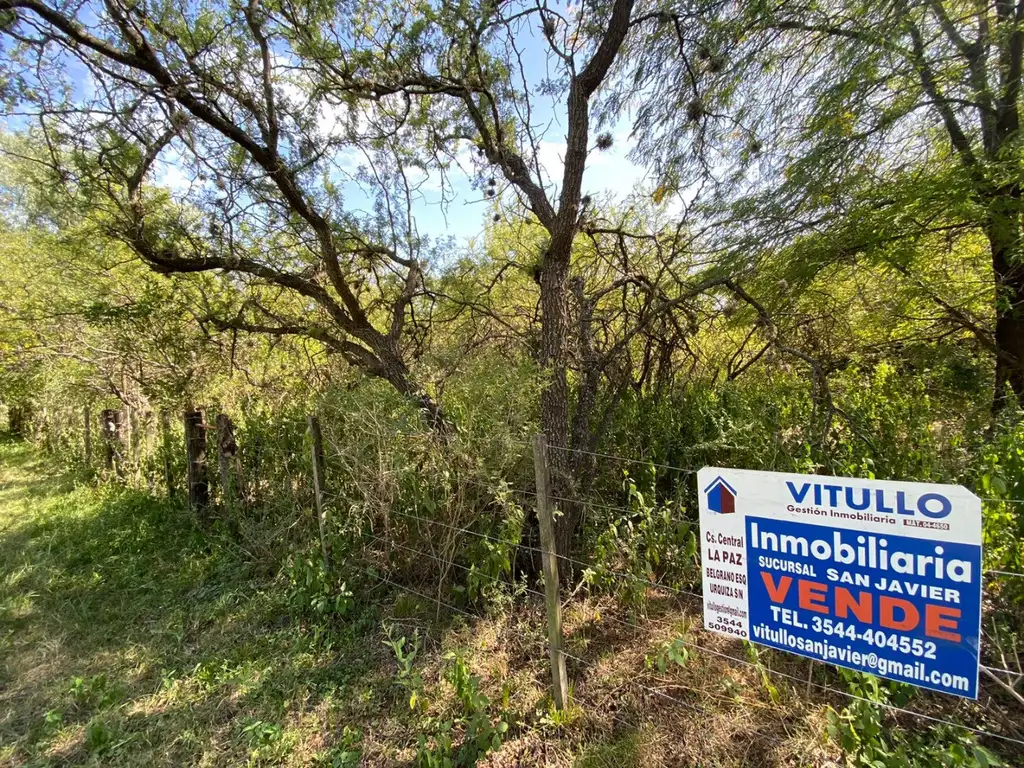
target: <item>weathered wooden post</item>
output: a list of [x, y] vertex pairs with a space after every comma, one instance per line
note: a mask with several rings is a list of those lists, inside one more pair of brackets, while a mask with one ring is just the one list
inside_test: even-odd
[[168, 498], [173, 498], [174, 494], [174, 483], [172, 461], [170, 426], [170, 420], [169, 413], [165, 410], [160, 411], [160, 421], [164, 470], [166, 488]]
[[[217, 415], [216, 421], [217, 429], [218, 453], [221, 499], [221, 503], [228, 507], [232, 504], [238, 492], [240, 484], [240, 474], [238, 464], [238, 446], [234, 436], [234, 426], [230, 416], [222, 413]], [[234, 479], [232, 476], [234, 469]]]
[[22, 407], [15, 405], [9, 405], [8, 409], [9, 429], [11, 434], [15, 436], [20, 437], [24, 435], [24, 421]]
[[38, 440], [41, 434], [42, 442], [45, 450], [51, 453], [53, 449], [51, 437], [51, 429], [48, 409], [45, 405], [41, 411], [41, 418], [37, 424], [36, 437]]
[[140, 472], [144, 473], [148, 491], [153, 494], [157, 482], [154, 471], [148, 466], [143, 467], [145, 457], [151, 454], [155, 444], [158, 428], [156, 416], [152, 409], [147, 407], [143, 412], [139, 456]]
[[91, 427], [91, 410], [89, 405], [85, 405], [83, 414], [84, 436], [84, 459], [86, 468], [90, 468], [92, 464], [92, 450]]
[[[122, 428], [121, 430], [122, 444], [121, 448], [122, 460], [132, 462], [132, 444], [134, 428], [134, 409], [126, 403], [122, 406], [121, 424]], [[123, 434], [126, 429], [127, 435]]]
[[330, 574], [331, 569], [330, 548], [328, 536], [328, 522], [324, 496], [325, 463], [321, 431], [317, 416], [312, 414], [307, 417], [310, 437], [312, 472], [316, 507], [325, 573]]
[[136, 465], [140, 462], [141, 448], [141, 415], [138, 408], [129, 410], [129, 446], [128, 451], [131, 462]]
[[202, 410], [187, 410], [184, 415], [184, 425], [187, 461], [188, 505], [202, 521], [206, 522], [206, 513], [209, 502], [209, 485], [207, 477], [206, 436], [206, 428]]
[[568, 686], [565, 659], [562, 651], [563, 640], [557, 554], [553, 512], [550, 496], [550, 481], [546, 435], [541, 433], [534, 436], [534, 459], [537, 490], [537, 512], [540, 532], [541, 554], [545, 585], [545, 598], [546, 602], [553, 698], [556, 709], [564, 710], [568, 702]]
[[105, 453], [105, 466], [108, 471], [113, 470], [120, 476], [123, 471], [123, 453], [121, 447], [122, 411], [114, 409], [104, 409], [101, 414]]

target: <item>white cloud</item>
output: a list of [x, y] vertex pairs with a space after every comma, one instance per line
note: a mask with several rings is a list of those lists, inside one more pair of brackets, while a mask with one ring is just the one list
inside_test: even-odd
[[160, 156], [155, 164], [150, 178], [156, 184], [169, 189], [172, 194], [180, 198], [197, 188], [205, 186], [204, 182], [196, 179], [180, 149], [172, 143]]
[[156, 184], [167, 188], [175, 195], [181, 195], [187, 193], [192, 185], [192, 180], [189, 175], [181, 165], [177, 163], [166, 163], [162, 162], [154, 179]]
[[[592, 137], [583, 182], [584, 193], [610, 193], [613, 198], [622, 199], [632, 192], [637, 184], [646, 178], [646, 169], [631, 162], [627, 156], [632, 147], [629, 137], [628, 125], [613, 133], [613, 146], [606, 150], [599, 150], [593, 145], [597, 137]], [[558, 184], [562, 177], [566, 147], [565, 141], [542, 140], [538, 145], [537, 157], [547, 182]]]

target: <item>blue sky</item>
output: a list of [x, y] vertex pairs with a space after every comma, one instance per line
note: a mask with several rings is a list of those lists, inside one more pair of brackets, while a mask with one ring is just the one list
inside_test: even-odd
[[[542, 80], [558, 77], [560, 73], [552, 69], [554, 59], [537, 20], [520, 29], [515, 37], [524, 63], [524, 78], [531, 95], [532, 122], [536, 126], [545, 126], [538, 147], [538, 160], [549, 182], [557, 183], [561, 179], [566, 135], [566, 111], [563, 103], [549, 96], [540, 96]], [[444, 211], [438, 194], [424, 194], [414, 207], [420, 233], [434, 237], [449, 235], [461, 242], [482, 235], [486, 222], [493, 213], [493, 201], [483, 199], [478, 191], [472, 189], [468, 179], [462, 178], [456, 188], [457, 196]], [[645, 170], [626, 159], [634, 144], [629, 139], [631, 122], [627, 117], [608, 129], [614, 140], [611, 148], [604, 151], [592, 150], [582, 184], [584, 194], [620, 199], [626, 196], [645, 175]], [[572, 12], [556, 3], [552, 6], [564, 14]], [[592, 130], [591, 147], [597, 132]]]
[[[439, 173], [426, 174], [413, 170], [410, 175], [417, 176], [420, 186], [414, 195], [413, 212], [418, 232], [434, 240], [452, 237], [460, 245], [482, 236], [495, 208], [495, 201], [484, 199], [479, 190], [473, 189], [469, 175], [454, 167], [448, 175], [448, 204], [442, 204]], [[556, 183], [561, 178], [566, 124], [564, 107], [549, 96], [540, 96], [540, 84], [546, 78], [557, 76], [557, 72], [549, 70], [548, 43], [535, 23], [518, 31], [517, 44], [522, 50], [527, 86], [531, 93], [534, 126], [546, 126], [539, 135], [538, 159], [549, 182]], [[623, 119], [608, 129], [614, 135], [613, 147], [604, 151], [592, 150], [584, 178], [583, 193], [613, 200], [624, 198], [645, 175], [644, 169], [634, 165], [626, 157], [633, 146], [629, 139], [630, 120]], [[192, 174], [172, 145], [164, 154], [154, 172], [154, 180], [182, 196], [195, 184]], [[66, 73], [74, 80], [76, 96], [87, 99], [92, 95], [93, 87], [85, 69], [70, 57], [65, 57]], [[373, 201], [357, 183], [347, 180], [342, 186], [347, 209], [369, 211]], [[342, 117], [340, 112], [324, 106], [321, 129], [331, 131], [330, 123]], [[23, 130], [30, 122], [28, 118], [9, 117], [5, 121], [9, 130]], [[349, 164], [352, 171], [361, 159], [354, 150], [352, 156], [337, 159], [340, 165]], [[472, 148], [466, 142], [459, 155], [467, 161]], [[506, 191], [498, 203], [511, 204], [512, 193]], [[596, 136], [595, 130], [591, 138], [591, 146]]]
[[[408, 173], [420, 184], [413, 201], [413, 213], [419, 233], [433, 240], [451, 237], [460, 245], [482, 236], [495, 208], [495, 201], [484, 198], [479, 190], [473, 188], [468, 174], [456, 167], [448, 173], [447, 205], [442, 201], [440, 172], [425, 174], [414, 169]], [[533, 125], [544, 127], [538, 146], [538, 160], [549, 181], [557, 183], [562, 174], [566, 124], [564, 106], [549, 96], [540, 96], [542, 81], [560, 74], [548, 68], [552, 65], [547, 44], [537, 24], [520, 29], [517, 38], [525, 65], [525, 79], [531, 93]], [[613, 147], [604, 151], [592, 150], [584, 178], [583, 193], [613, 200], [623, 199], [645, 175], [645, 170], [629, 161], [626, 156], [634, 146], [629, 137], [631, 121], [627, 117], [608, 129], [613, 135]], [[341, 185], [348, 210], [369, 211], [373, 201], [357, 183], [349, 181]], [[156, 176], [158, 181], [178, 189], [187, 187], [187, 178], [169, 157]], [[330, 132], [332, 121], [342, 117], [340, 112], [325, 106], [320, 128]], [[471, 146], [465, 141], [459, 154], [465, 170], [471, 170], [469, 162]], [[354, 150], [349, 158], [339, 158], [338, 163], [354, 168], [361, 160]], [[507, 204], [513, 202], [509, 191], [497, 202]], [[597, 133], [593, 130], [591, 138], [592, 147]]]

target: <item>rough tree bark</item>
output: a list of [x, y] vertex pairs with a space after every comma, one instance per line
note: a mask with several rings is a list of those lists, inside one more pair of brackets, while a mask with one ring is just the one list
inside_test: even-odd
[[993, 271], [996, 280], [995, 321], [994, 340], [999, 353], [996, 358], [994, 403], [997, 410], [1001, 409], [1011, 392], [1019, 404], [1024, 404], [1024, 267], [1021, 243], [1021, 207], [1019, 193], [1002, 196], [994, 203], [986, 231], [992, 257]]

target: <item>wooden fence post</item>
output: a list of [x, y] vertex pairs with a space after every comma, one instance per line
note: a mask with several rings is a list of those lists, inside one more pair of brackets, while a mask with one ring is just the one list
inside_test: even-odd
[[541, 554], [544, 575], [552, 685], [554, 703], [557, 710], [564, 710], [568, 702], [567, 674], [563, 652], [563, 638], [559, 589], [558, 563], [553, 513], [550, 496], [550, 482], [546, 434], [540, 433], [534, 437], [534, 458], [537, 493], [537, 512], [540, 532]]
[[22, 407], [17, 405], [10, 405], [8, 408], [9, 430], [12, 435], [23, 438], [25, 429], [25, 422], [24, 411]]
[[156, 415], [152, 409], [148, 407], [143, 412], [141, 431], [141, 445], [138, 459], [140, 467], [140, 473], [144, 474], [149, 494], [153, 494], [156, 484], [155, 472], [148, 466], [148, 462], [143, 461], [143, 457], [153, 453], [157, 430]]
[[207, 477], [206, 430], [202, 410], [187, 410], [184, 415], [184, 423], [187, 463], [188, 489], [188, 500], [189, 508], [196, 512], [200, 519], [205, 522], [209, 498], [209, 485]]
[[130, 461], [136, 465], [140, 462], [141, 444], [141, 429], [140, 418], [142, 415], [139, 409], [131, 409], [129, 412], [129, 453]]
[[[131, 406], [125, 403], [121, 411], [120, 428], [122, 443], [122, 461], [132, 461], [132, 450], [134, 410]], [[123, 435], [126, 427], [127, 435]]]
[[123, 471], [123, 453], [121, 444], [122, 436], [122, 411], [114, 409], [104, 409], [102, 413], [102, 431], [104, 440], [105, 456], [105, 466], [107, 470], [115, 470], [119, 477]]
[[[218, 456], [221, 496], [221, 502], [226, 506], [231, 505], [238, 494], [240, 482], [240, 474], [237, 470], [238, 454], [238, 446], [234, 436], [234, 427], [231, 418], [226, 414], [217, 414], [216, 422], [217, 428]], [[235, 472], [234, 479], [232, 476], [233, 468]]]
[[174, 494], [174, 482], [172, 464], [171, 439], [170, 432], [170, 420], [169, 413], [165, 410], [160, 411], [160, 423], [162, 435], [162, 447], [165, 481], [168, 498], [173, 498]]
[[323, 558], [325, 573], [330, 574], [331, 568], [330, 547], [328, 537], [328, 522], [324, 499], [324, 488], [325, 464], [321, 430], [318, 417], [312, 414], [308, 416], [311, 451], [311, 459], [315, 500]]
[[85, 405], [83, 414], [84, 422], [84, 456], [86, 468], [90, 468], [92, 464], [92, 450], [91, 427], [91, 410], [89, 405]]

